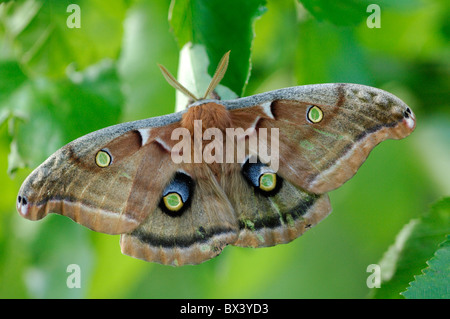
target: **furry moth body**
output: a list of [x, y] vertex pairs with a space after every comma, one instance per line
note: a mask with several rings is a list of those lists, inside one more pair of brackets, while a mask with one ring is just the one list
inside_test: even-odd
[[[120, 244], [123, 253], [143, 260], [173, 265], [198, 264], [218, 255], [226, 245], [253, 247], [271, 246], [292, 241], [327, 216], [331, 210], [327, 192], [337, 188], [353, 176], [375, 146], [386, 139], [400, 139], [409, 135], [415, 128], [415, 118], [410, 108], [394, 95], [376, 88], [353, 84], [334, 83], [292, 87], [232, 100], [201, 99], [193, 102], [185, 111], [164, 116], [115, 125], [83, 136], [61, 148], [31, 173], [21, 187], [17, 200], [17, 210], [24, 218], [38, 220], [53, 212], [64, 215], [95, 231], [121, 235]], [[249, 129], [257, 136], [259, 128], [277, 128], [279, 132], [279, 168], [274, 172], [247, 148], [246, 161], [230, 163], [173, 163], [171, 154], [177, 141], [171, 138], [174, 130], [180, 127], [192, 132], [194, 121], [202, 120], [202, 129], [215, 128], [224, 132], [229, 128]], [[270, 137], [266, 147], [271, 150]], [[257, 158], [253, 162], [250, 155]]]

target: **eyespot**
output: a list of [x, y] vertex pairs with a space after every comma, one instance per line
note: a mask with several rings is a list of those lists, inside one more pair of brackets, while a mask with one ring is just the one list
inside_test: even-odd
[[163, 201], [166, 208], [170, 211], [176, 212], [180, 210], [183, 206], [184, 204], [181, 197], [178, 193], [170, 193], [163, 197]]
[[256, 163], [252, 163], [248, 159], [242, 168], [242, 173], [247, 181], [257, 192], [266, 196], [272, 196], [276, 194], [280, 190], [282, 183], [282, 179], [268, 166], [258, 161]]
[[162, 194], [162, 197], [159, 205], [163, 212], [167, 214], [172, 217], [182, 216], [181, 215], [189, 205], [193, 195], [194, 187], [193, 179], [185, 173], [177, 172], [171, 182], [167, 185]]
[[264, 191], [267, 192], [269, 192], [275, 189], [277, 176], [275, 173], [263, 173], [265, 174], [261, 174], [259, 181], [259, 188]]
[[108, 152], [104, 150], [99, 150], [101, 151], [97, 152], [95, 159], [95, 161], [98, 166], [103, 168], [109, 166], [111, 163], [111, 156]]
[[319, 107], [314, 105], [314, 106], [309, 107], [307, 111], [307, 119], [312, 123], [319, 123], [323, 118], [323, 112]]

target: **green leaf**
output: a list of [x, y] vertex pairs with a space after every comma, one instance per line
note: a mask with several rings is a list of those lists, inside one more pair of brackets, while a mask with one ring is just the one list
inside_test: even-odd
[[417, 276], [415, 281], [410, 283], [410, 287], [405, 292], [401, 293], [404, 296], [409, 299], [450, 299], [450, 235], [448, 235], [446, 241], [441, 244], [435, 254], [434, 257], [426, 263], [430, 266], [423, 270], [423, 275]]
[[11, 129], [10, 133], [13, 137], [12, 148], [9, 165], [9, 171], [14, 172], [17, 168], [25, 166], [35, 167], [65, 143], [98, 129], [117, 123], [120, 115], [123, 100], [114, 64], [105, 61], [87, 69], [81, 73], [72, 71], [70, 80], [52, 81], [41, 79], [34, 81], [26, 81], [16, 91], [12, 93], [10, 98], [2, 103], [2, 108], [9, 110], [11, 114], [9, 121]]
[[27, 78], [20, 68], [19, 64], [15, 61], [0, 61], [0, 106], [1, 108], [1, 103], [25, 81], [27, 80]]
[[434, 204], [429, 212], [418, 219], [413, 220], [404, 227], [397, 237], [395, 244], [391, 246], [384, 256], [380, 263], [382, 280], [381, 288], [375, 290], [372, 296], [376, 298], [401, 298], [399, 294], [407, 288], [409, 283], [413, 280], [415, 275], [421, 274], [421, 270], [426, 267], [426, 261], [432, 257], [438, 246], [450, 232], [450, 198], [446, 198]]
[[342, 1], [324, 0], [299, 0], [303, 5], [318, 21], [325, 20], [329, 21], [337, 25], [354, 25], [361, 22], [367, 17], [366, 10], [367, 6], [374, 2], [370, 0], [357, 1], [359, 0]]
[[[208, 59], [202, 58], [202, 67], [193, 64], [194, 73], [199, 73], [198, 68], [208, 67], [208, 75], [212, 76], [221, 58], [226, 52], [231, 50], [229, 68], [221, 84], [231, 89], [236, 95], [242, 95], [250, 75], [251, 63], [250, 65], [251, 48], [254, 36], [253, 27], [254, 21], [265, 12], [265, 0], [251, 0], [247, 1], [233, 0], [226, 1], [212, 0], [173, 0], [169, 15], [170, 23], [181, 50], [187, 45], [190, 49], [196, 50], [198, 44], [204, 47]], [[190, 63], [189, 60], [183, 59], [181, 63]], [[191, 62], [199, 61], [192, 57]], [[206, 89], [207, 85], [203, 89], [203, 94]], [[189, 85], [184, 85], [189, 89]], [[179, 67], [188, 67], [182, 65]]]
[[320, 23], [315, 20], [309, 20], [301, 23], [297, 50], [296, 63], [296, 76], [299, 83], [304, 84], [335, 82], [357, 83], [370, 85], [371, 77], [367, 67], [366, 61], [367, 57], [364, 51], [358, 43], [353, 29], [341, 29], [329, 24]]
[[[100, 0], [76, 1], [79, 9], [77, 13], [68, 7], [74, 2], [70, 0], [53, 0], [47, 1], [31, 0], [22, 2], [18, 1], [8, 4], [4, 9], [6, 13], [2, 24], [11, 46], [15, 47], [15, 54], [28, 73], [35, 76], [42, 75], [54, 78], [64, 77], [67, 66], [71, 63], [75, 63], [79, 69], [83, 69], [89, 65], [97, 62], [105, 57], [116, 58], [119, 52], [122, 38], [122, 22], [125, 15], [126, 1], [118, 0], [105, 2]], [[70, 28], [68, 21], [73, 19], [73, 14], [78, 14], [80, 21], [80, 28]]]
[[[348, 0], [344, 1], [326, 0], [299, 0], [303, 5], [314, 17], [320, 21], [326, 20], [336, 25], [347, 26], [355, 25], [367, 19], [371, 12], [367, 13], [367, 7], [375, 2], [371, 0]], [[375, 3], [379, 5], [381, 10], [383, 10], [387, 7], [399, 7], [403, 8], [407, 5], [415, 5], [418, 1], [404, 0], [398, 0], [394, 2], [390, 1], [382, 0]]]

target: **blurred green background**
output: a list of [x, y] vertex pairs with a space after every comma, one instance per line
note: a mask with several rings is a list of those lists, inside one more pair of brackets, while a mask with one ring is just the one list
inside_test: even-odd
[[[51, 1], [0, 1], [0, 298], [365, 298], [374, 293], [366, 284], [368, 264], [378, 264], [405, 224], [427, 211], [432, 203], [450, 193], [450, 6], [447, 0], [349, 1], [312, 0], [228, 1], [182, 1], [119, 0]], [[36, 223], [22, 219], [15, 210], [16, 197], [21, 183], [32, 170], [61, 146], [82, 135], [113, 124], [171, 113], [175, 107], [175, 93], [161, 75], [157, 63], [163, 64], [176, 75], [181, 47], [188, 41], [206, 46], [212, 73], [221, 55], [231, 48], [230, 70], [222, 83], [239, 95], [250, 95], [289, 86], [331, 82], [351, 82], [374, 86], [392, 92], [410, 105], [417, 117], [417, 128], [411, 136], [402, 141], [387, 141], [376, 147], [354, 178], [330, 195], [333, 213], [318, 225], [290, 244], [258, 249], [227, 247], [219, 257], [200, 265], [177, 268], [144, 262], [121, 254], [118, 236], [95, 233], [62, 216], [52, 215]], [[66, 284], [68, 264], [79, 264], [81, 271], [81, 288], [69, 289]], [[365, 10], [370, 3], [380, 4], [381, 12], [381, 28], [369, 28], [365, 20], [371, 13]], [[68, 5], [72, 3], [80, 4], [81, 12], [81, 28], [67, 28]], [[402, 288], [385, 290], [380, 297], [397, 298]]]

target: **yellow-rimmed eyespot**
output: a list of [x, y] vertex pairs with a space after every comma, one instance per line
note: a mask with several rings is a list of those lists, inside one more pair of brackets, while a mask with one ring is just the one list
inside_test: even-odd
[[309, 107], [307, 113], [307, 118], [310, 122], [315, 123], [319, 123], [323, 118], [323, 112], [318, 106], [312, 105], [314, 106]]
[[194, 182], [190, 176], [183, 172], [176, 172], [172, 179], [163, 191], [159, 206], [163, 212], [171, 217], [181, 216], [184, 212], [190, 205], [194, 191]]
[[165, 206], [169, 211], [176, 212], [180, 210], [183, 206], [184, 205], [183, 201], [181, 197], [178, 193], [173, 193], [170, 193], [163, 197], [163, 201]]
[[259, 179], [259, 188], [264, 191], [269, 192], [275, 189], [277, 176], [275, 173], [264, 173], [263, 175], [262, 173]]
[[242, 167], [242, 173], [245, 178], [249, 184], [253, 187], [256, 192], [265, 196], [272, 196], [276, 195], [281, 188], [282, 184], [282, 178], [277, 175], [270, 167], [263, 163], [258, 160], [252, 160], [248, 159]]
[[101, 151], [97, 152], [95, 159], [95, 161], [98, 166], [103, 168], [109, 166], [111, 163], [111, 156], [108, 152], [104, 150], [99, 150]]

